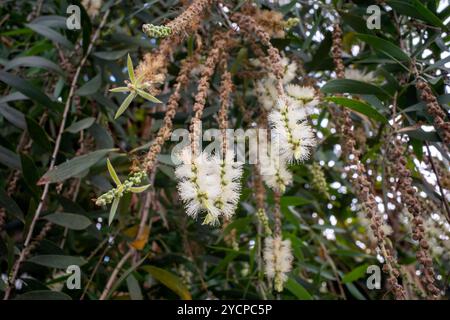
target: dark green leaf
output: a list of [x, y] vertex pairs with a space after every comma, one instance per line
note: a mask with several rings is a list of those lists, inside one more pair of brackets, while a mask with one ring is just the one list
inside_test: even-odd
[[18, 300], [72, 300], [72, 298], [66, 294], [62, 292], [53, 291], [49, 290], [38, 290], [34, 291], [29, 291], [23, 294], [19, 295], [14, 299]]
[[95, 93], [100, 89], [102, 81], [100, 73], [93, 78], [87, 82], [76, 91], [76, 94], [80, 96], [87, 96], [91, 95]]
[[4, 71], [0, 70], [0, 81], [4, 82], [8, 85], [19, 91], [31, 99], [43, 105], [44, 106], [49, 107], [53, 105], [53, 103], [48, 96], [27, 81], [15, 75], [8, 73]]
[[179, 278], [175, 275], [170, 272], [160, 268], [148, 265], [142, 267], [142, 269], [149, 273], [153, 277], [167, 287], [177, 294], [181, 299], [186, 300], [192, 300], [191, 295], [189, 291]]
[[86, 118], [71, 124], [70, 126], [66, 128], [66, 131], [74, 134], [80, 132], [80, 131], [88, 128], [95, 122], [95, 118], [93, 117], [89, 117], [87, 118]]
[[376, 95], [380, 97], [387, 97], [390, 95], [381, 88], [377, 86], [367, 83], [355, 80], [347, 79], [335, 79], [337, 80], [332, 80], [326, 83], [321, 89], [322, 92], [327, 93], [339, 93], [362, 94], [369, 94]]
[[81, 257], [72, 256], [58, 255], [38, 255], [26, 260], [30, 262], [47, 267], [61, 269], [66, 269], [68, 266], [73, 265], [82, 266], [87, 262]]
[[29, 24], [25, 24], [25, 27], [26, 26], [34, 31], [39, 34], [55, 42], [64, 46], [68, 49], [73, 49], [73, 44], [68, 40], [63, 35], [52, 29], [44, 25], [31, 23]]
[[88, 169], [96, 163], [102, 159], [109, 153], [117, 149], [102, 149], [80, 156], [76, 157], [61, 164], [49, 171], [39, 180], [38, 184], [43, 185], [41, 184], [60, 182], [77, 175]]
[[293, 294], [300, 300], [312, 300], [312, 297], [308, 291], [299, 283], [293, 279], [294, 278], [289, 277], [285, 284], [285, 288], [291, 292]]
[[329, 97], [325, 99], [327, 100], [351, 109], [358, 112], [363, 114], [374, 120], [387, 124], [388, 120], [380, 113], [374, 108], [370, 105], [364, 102], [357, 100], [341, 97]]
[[80, 214], [68, 213], [61, 212], [59, 213], [55, 213], [47, 215], [43, 218], [55, 224], [74, 230], [82, 230], [86, 229], [90, 224], [91, 226], [91, 221], [86, 217]]

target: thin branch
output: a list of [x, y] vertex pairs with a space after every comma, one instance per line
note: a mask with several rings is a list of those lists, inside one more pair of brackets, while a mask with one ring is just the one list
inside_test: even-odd
[[110, 278], [109, 279], [106, 286], [99, 299], [100, 300], [105, 300], [109, 295], [111, 289], [119, 273], [123, 266], [130, 257], [134, 254], [136, 250], [134, 248], [130, 247], [128, 251], [122, 258], [117, 265], [113, 271]]

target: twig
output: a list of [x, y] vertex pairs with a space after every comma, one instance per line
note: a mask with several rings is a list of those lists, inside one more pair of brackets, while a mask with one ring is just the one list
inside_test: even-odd
[[130, 257], [135, 253], [135, 249], [131, 247], [128, 251], [122, 258], [117, 265], [113, 271], [110, 278], [109, 279], [106, 286], [99, 299], [100, 300], [105, 300], [108, 296], [111, 289], [119, 273], [123, 266]]
[[[110, 9], [107, 10], [98, 28], [92, 38], [86, 53], [80, 63], [72, 80], [70, 89], [63, 113], [63, 116], [51, 158], [49, 170], [53, 169], [55, 165], [57, 155], [59, 152], [62, 136], [65, 129], [65, 125], [73, 96], [74, 96], [75, 90], [81, 70], [84, 66], [91, 52], [95, 42], [100, 35], [100, 31], [105, 24], [110, 13]], [[13, 267], [12, 275], [8, 282], [7, 287], [5, 291], [4, 300], [9, 299], [12, 291], [12, 285], [15, 281], [18, 275], [19, 269], [21, 264], [25, 258], [27, 250], [26, 249], [30, 243], [36, 223], [39, 218], [49, 191], [50, 182], [46, 182], [39, 203], [32, 220], [21, 252]]]

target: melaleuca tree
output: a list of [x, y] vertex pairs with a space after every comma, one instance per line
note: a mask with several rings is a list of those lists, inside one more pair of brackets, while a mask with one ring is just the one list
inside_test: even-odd
[[[449, 49], [448, 23], [450, 12], [447, 1], [222, 1], [213, 0], [133, 2], [74, 1], [80, 12], [80, 30], [66, 27], [66, 3], [40, 0], [7, 2], [1, 9], [0, 138], [0, 263], [1, 273], [0, 290], [4, 298], [117, 299], [203, 299], [207, 298], [306, 299], [446, 299], [450, 264], [449, 151], [450, 134], [448, 85]], [[380, 289], [374, 291], [366, 280], [369, 265], [382, 272]], [[81, 268], [80, 289], [67, 286], [68, 266]]]

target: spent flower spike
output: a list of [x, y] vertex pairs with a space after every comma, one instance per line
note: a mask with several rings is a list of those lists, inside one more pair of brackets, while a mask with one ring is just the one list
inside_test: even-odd
[[125, 81], [127, 86], [110, 89], [111, 92], [130, 92], [130, 94], [126, 97], [117, 111], [114, 118], [117, 119], [129, 106], [135, 97], [139, 95], [145, 99], [155, 103], [162, 103], [161, 101], [146, 91], [145, 90], [151, 86], [151, 82], [143, 82], [142, 77], [136, 78], [132, 61], [130, 56], [128, 53], [127, 62], [127, 67], [129, 76], [129, 80]]
[[112, 204], [109, 216], [109, 224], [111, 224], [115, 216], [118, 206], [121, 197], [125, 194], [130, 192], [135, 193], [140, 193], [146, 190], [150, 185], [137, 186], [142, 182], [146, 175], [145, 171], [138, 171], [133, 173], [122, 183], [119, 178], [109, 159], [107, 159], [107, 167], [110, 175], [112, 179], [115, 183], [116, 187], [103, 194], [95, 200], [96, 205], [100, 206], [104, 206], [112, 202]]

